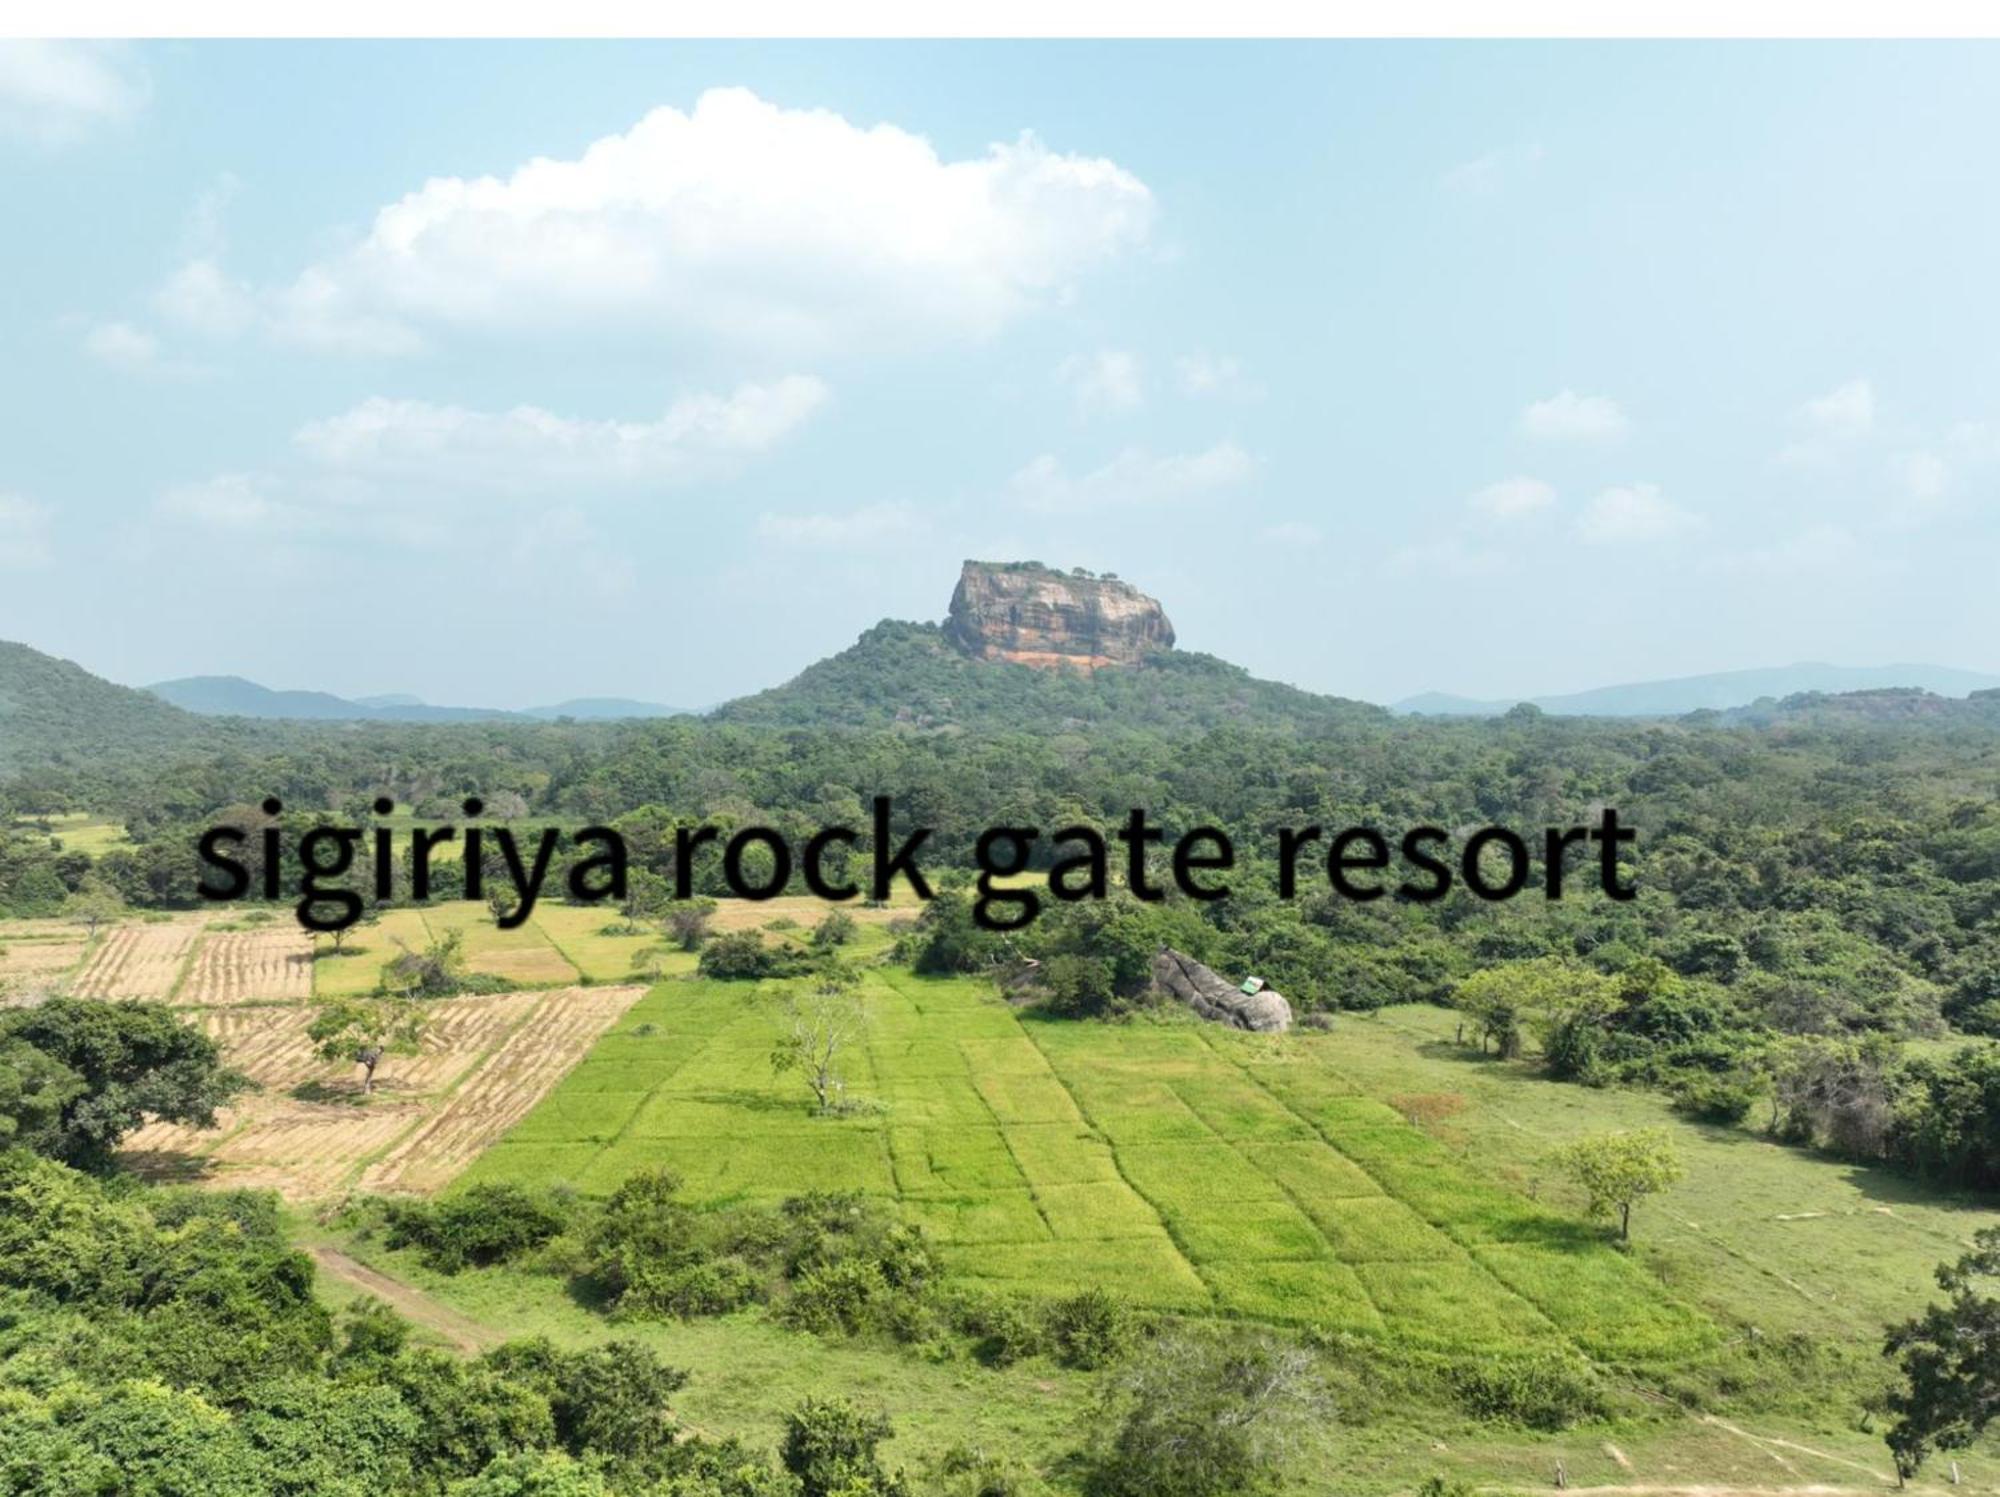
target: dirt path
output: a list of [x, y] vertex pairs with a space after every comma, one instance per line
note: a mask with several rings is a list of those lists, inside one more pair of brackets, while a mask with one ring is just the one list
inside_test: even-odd
[[386, 1302], [404, 1317], [440, 1335], [465, 1354], [477, 1354], [502, 1339], [488, 1327], [444, 1305], [416, 1287], [375, 1270], [331, 1246], [316, 1245], [307, 1249], [320, 1268], [331, 1276]]

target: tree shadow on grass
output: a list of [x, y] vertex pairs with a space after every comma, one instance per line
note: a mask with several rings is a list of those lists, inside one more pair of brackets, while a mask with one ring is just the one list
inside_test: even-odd
[[171, 1149], [128, 1149], [121, 1152], [120, 1161], [133, 1172], [160, 1184], [192, 1184], [208, 1179], [216, 1172], [213, 1161], [202, 1156]]

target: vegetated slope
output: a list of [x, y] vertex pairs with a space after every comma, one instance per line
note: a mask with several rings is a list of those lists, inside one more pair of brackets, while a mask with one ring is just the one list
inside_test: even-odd
[[143, 691], [115, 685], [73, 664], [18, 643], [0, 641], [0, 769], [51, 769], [90, 765], [107, 756], [129, 756], [186, 750], [196, 746], [226, 744], [230, 735], [208, 722]]
[[1103, 725], [1180, 735], [1197, 733], [1232, 724], [1305, 728], [1386, 717], [1383, 709], [1263, 680], [1215, 657], [1193, 652], [1161, 651], [1141, 665], [1086, 672], [974, 659], [955, 649], [937, 625], [885, 620], [862, 635], [855, 645], [808, 668], [787, 684], [724, 704], [710, 716], [725, 723], [775, 726], [1037, 731], [1058, 732]]

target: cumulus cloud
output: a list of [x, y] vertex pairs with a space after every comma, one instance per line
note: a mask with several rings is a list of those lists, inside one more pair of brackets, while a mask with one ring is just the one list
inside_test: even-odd
[[1473, 544], [1462, 534], [1448, 533], [1403, 548], [1392, 554], [1390, 561], [1392, 569], [1401, 574], [1424, 577], [1474, 578], [1495, 575], [1508, 569], [1509, 561], [1502, 553]]
[[1519, 475], [1487, 486], [1470, 495], [1468, 505], [1480, 516], [1491, 521], [1504, 522], [1521, 519], [1551, 509], [1556, 502], [1557, 493], [1553, 486], [1539, 479]]
[[495, 414], [421, 401], [371, 398], [342, 414], [308, 423], [294, 435], [297, 448], [324, 469], [382, 481], [528, 491], [576, 487], [603, 488], [674, 485], [727, 476], [785, 439], [826, 402], [829, 393], [821, 380], [791, 375], [770, 384], [745, 384], [729, 395], [699, 394], [678, 399], [654, 422], [633, 422], [565, 417], [528, 405]]
[[927, 520], [914, 506], [904, 503], [878, 503], [843, 514], [817, 513], [788, 515], [771, 513], [760, 514], [756, 528], [760, 537], [787, 547], [820, 550], [870, 548], [923, 533], [929, 528]]
[[1870, 573], [1893, 569], [1894, 564], [1862, 542], [1849, 528], [1837, 524], [1815, 524], [1772, 544], [1724, 554], [1707, 563], [1707, 569], [1725, 574], [1759, 577]]
[[160, 344], [154, 336], [127, 323], [115, 321], [96, 325], [84, 337], [82, 346], [89, 356], [112, 367], [133, 372], [146, 371], [159, 366]]
[[1529, 404], [1521, 414], [1519, 425], [1524, 434], [1534, 439], [1554, 441], [1611, 439], [1622, 435], [1630, 428], [1630, 420], [1612, 398], [1596, 395], [1581, 395], [1566, 387], [1555, 396]]
[[48, 566], [53, 556], [47, 507], [22, 495], [0, 491], [0, 570], [28, 570]]
[[80, 139], [97, 126], [131, 117], [145, 105], [149, 92], [145, 76], [128, 50], [111, 44], [57, 40], [0, 41], [0, 133], [49, 145], [65, 145]]
[[1634, 484], [1606, 488], [1590, 501], [1579, 518], [1576, 528], [1580, 539], [1592, 544], [1623, 544], [1667, 540], [1696, 531], [1704, 524], [1700, 517], [1667, 501], [1655, 484]]
[[1829, 435], [1840, 437], [1855, 437], [1866, 435], [1874, 427], [1875, 405], [1871, 382], [1858, 377], [1821, 396], [1806, 401], [1801, 408], [1801, 414], [1811, 426]]
[[1014, 474], [1007, 483], [1008, 499], [1036, 512], [1049, 513], [1129, 508], [1194, 499], [1240, 487], [1255, 474], [1256, 461], [1234, 442], [1224, 441], [1196, 454], [1155, 456], [1137, 448], [1129, 448], [1101, 467], [1079, 475], [1071, 475], [1056, 457], [1044, 453]]
[[305, 519], [305, 512], [274, 497], [272, 481], [258, 474], [231, 473], [169, 487], [161, 496], [156, 506], [160, 513], [210, 530], [248, 532], [291, 527]]
[[1235, 356], [1197, 353], [1179, 357], [1175, 362], [1175, 371], [1180, 390], [1189, 397], [1249, 400], [1261, 397], [1262, 389], [1249, 376], [1241, 361]]
[[1140, 360], [1131, 352], [1107, 349], [1088, 355], [1072, 355], [1059, 364], [1056, 374], [1057, 382], [1068, 391], [1078, 410], [1085, 415], [1130, 413], [1144, 405], [1143, 375]]
[[943, 160], [928, 140], [886, 123], [864, 128], [829, 110], [785, 109], [738, 87], [706, 91], [688, 113], [664, 106], [570, 159], [534, 158], [505, 177], [438, 177], [380, 209], [359, 241], [307, 268], [288, 285], [255, 291], [232, 282], [211, 259], [191, 262], [162, 300], [218, 328], [249, 315], [275, 338], [314, 348], [392, 354], [415, 350], [448, 329], [531, 337], [582, 332], [613, 336], [689, 335], [784, 352], [918, 345], [988, 336], [1028, 310], [1062, 298], [1084, 273], [1145, 241], [1153, 215], [1152, 193], [1135, 175], [1107, 159], [1052, 151], [1029, 133], [965, 159]]

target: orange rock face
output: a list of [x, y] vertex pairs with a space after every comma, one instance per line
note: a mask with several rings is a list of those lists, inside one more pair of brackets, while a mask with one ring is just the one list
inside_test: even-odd
[[1079, 572], [1065, 573], [1030, 563], [986, 563], [967, 560], [951, 601], [944, 633], [957, 647], [978, 658], [1007, 661], [1044, 669], [1075, 669], [1083, 671], [1137, 665], [1150, 653], [1171, 648], [1176, 636], [1159, 602], [1125, 582]]

